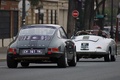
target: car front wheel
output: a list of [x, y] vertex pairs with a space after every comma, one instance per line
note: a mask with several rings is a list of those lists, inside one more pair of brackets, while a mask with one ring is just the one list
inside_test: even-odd
[[115, 55], [111, 55], [111, 61], [116, 61], [116, 59]]

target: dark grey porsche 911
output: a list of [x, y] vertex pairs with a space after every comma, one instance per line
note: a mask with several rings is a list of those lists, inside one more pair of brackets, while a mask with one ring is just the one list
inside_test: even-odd
[[21, 62], [21, 66], [24, 67], [28, 67], [30, 63], [47, 63], [45, 62], [52, 63], [57, 63], [58, 67], [62, 67], [64, 68], [68, 66], [76, 66], [76, 48], [73, 42], [69, 39], [68, 39], [66, 34], [64, 30], [60, 25], [46, 24], [37, 24], [33, 25], [27, 25], [22, 27], [19, 32], [15, 39], [11, 42], [7, 51], [7, 66], [10, 68], [17, 68], [19, 62], [20, 64]]

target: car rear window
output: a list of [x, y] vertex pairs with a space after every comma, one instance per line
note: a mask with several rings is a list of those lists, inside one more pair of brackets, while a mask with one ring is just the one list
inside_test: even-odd
[[34, 26], [36, 27], [33, 26], [31, 27], [27, 27], [20, 30], [19, 35], [19, 36], [24, 35], [47, 35], [52, 36], [55, 32], [56, 28], [55, 27], [47, 26], [48, 27], [44, 26], [41, 27], [37, 26], [39, 27]]

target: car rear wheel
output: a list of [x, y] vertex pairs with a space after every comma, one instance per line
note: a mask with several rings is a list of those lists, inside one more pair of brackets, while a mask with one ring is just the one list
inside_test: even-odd
[[108, 54], [104, 56], [104, 60], [105, 62], [109, 62], [110, 61], [109, 54]]
[[78, 62], [80, 58], [77, 56], [77, 62]]
[[64, 54], [59, 58], [57, 63], [58, 67], [62, 68], [66, 68], [68, 64], [67, 55], [66, 49], [65, 48]]
[[29, 63], [27, 62], [21, 62], [21, 66], [24, 67], [28, 67], [29, 65]]
[[7, 64], [8, 68], [17, 68], [18, 62], [13, 59], [15, 58], [13, 58], [9, 55], [7, 55]]
[[105, 62], [109, 62], [111, 58], [111, 52], [110, 49], [108, 54], [104, 56], [104, 60]]
[[72, 59], [70, 62], [68, 62], [69, 67], [70, 66], [76, 66], [77, 60], [76, 53], [75, 51]]
[[111, 55], [111, 61], [116, 61], [115, 55]]
[[111, 55], [111, 61], [116, 61], [117, 51], [117, 47], [116, 45], [116, 50], [114, 55]]

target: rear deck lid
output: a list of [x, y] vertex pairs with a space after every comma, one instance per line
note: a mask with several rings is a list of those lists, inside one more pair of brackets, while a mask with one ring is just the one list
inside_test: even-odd
[[79, 41], [88, 41], [97, 42], [99, 40], [99, 36], [96, 36], [92, 35], [94, 36], [90, 35], [83, 35], [81, 36], [76, 36], [74, 41], [76, 42]]

